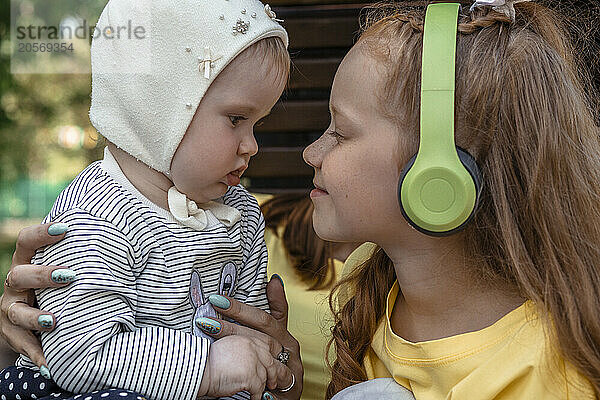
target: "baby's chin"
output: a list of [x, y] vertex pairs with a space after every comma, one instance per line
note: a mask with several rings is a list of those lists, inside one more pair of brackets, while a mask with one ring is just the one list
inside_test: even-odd
[[198, 204], [206, 203], [212, 201], [217, 200], [224, 196], [227, 191], [229, 187], [226, 183], [218, 182], [202, 191], [186, 194], [188, 198], [194, 201]]

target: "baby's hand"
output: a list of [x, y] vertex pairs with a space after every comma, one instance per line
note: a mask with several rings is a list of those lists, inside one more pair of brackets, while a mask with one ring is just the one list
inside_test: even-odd
[[242, 391], [248, 391], [251, 395], [251, 400], [260, 400], [266, 387], [271, 390], [288, 387], [292, 380], [291, 371], [271, 355], [268, 345], [259, 339], [233, 335], [225, 337], [214, 342], [211, 346], [198, 397], [206, 396], [211, 397], [229, 396]]

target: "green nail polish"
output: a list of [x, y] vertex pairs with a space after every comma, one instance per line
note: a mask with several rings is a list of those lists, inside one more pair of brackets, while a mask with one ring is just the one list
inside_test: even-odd
[[58, 269], [54, 270], [51, 274], [51, 278], [53, 282], [58, 283], [67, 283], [71, 282], [75, 280], [76, 275], [75, 271], [68, 269], [62, 268], [64, 269]]
[[273, 396], [270, 393], [266, 392], [265, 392], [262, 397], [262, 400], [274, 400]]
[[40, 368], [40, 374], [45, 378], [49, 380], [51, 379], [51, 376], [48, 368], [44, 365], [43, 364]]
[[221, 330], [221, 324], [217, 321], [213, 320], [209, 318], [201, 317], [200, 317], [195, 320], [196, 325], [202, 330], [210, 334], [218, 334]]
[[51, 328], [53, 325], [53, 320], [52, 316], [48, 315], [40, 315], [38, 318], [38, 323], [40, 327], [45, 328]]
[[49, 235], [55, 236], [60, 235], [66, 232], [68, 228], [68, 224], [64, 223], [57, 223], [50, 225], [47, 231]]
[[277, 278], [280, 282], [282, 286], [283, 287], [284, 287], [284, 283], [281, 277], [277, 274], [273, 274], [272, 277], [273, 278]]
[[209, 301], [212, 305], [225, 310], [229, 308], [231, 306], [231, 302], [226, 297], [219, 295], [210, 295], [209, 297]]

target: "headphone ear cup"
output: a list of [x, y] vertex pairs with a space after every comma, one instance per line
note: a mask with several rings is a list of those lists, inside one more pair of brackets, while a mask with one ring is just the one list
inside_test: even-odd
[[[398, 189], [398, 193], [400, 193], [400, 189], [404, 180], [405, 177], [408, 172], [414, 164], [417, 156], [417, 154], [415, 154], [406, 164], [403, 169], [400, 175]], [[400, 198], [399, 196], [399, 201], [401, 202]]]
[[410, 218], [405, 209], [402, 200], [401, 192], [403, 183], [406, 175], [414, 164], [417, 156], [417, 153], [409, 160], [403, 169], [399, 179], [398, 188], [398, 200], [402, 214], [412, 227], [413, 226], [416, 230], [431, 236], [448, 236], [464, 228], [466, 225], [472, 218], [478, 208], [483, 179], [481, 172], [474, 158], [465, 150], [457, 146], [455, 147], [460, 161], [471, 177], [475, 187], [475, 200], [473, 208], [467, 219], [459, 226], [451, 230], [442, 232], [435, 232], [424, 228]]
[[471, 215], [467, 221], [471, 218], [478, 208], [481, 190], [483, 181], [481, 172], [473, 156], [472, 156], [465, 150], [458, 146], [456, 146], [457, 154], [464, 167], [468, 171], [472, 178], [475, 186], [476, 196], [475, 204]]
[[424, 230], [417, 224], [412, 220], [406, 212], [402, 199], [402, 186], [406, 176], [409, 171], [414, 164], [418, 153], [413, 155], [409, 161], [405, 165], [400, 175], [397, 188], [397, 198], [400, 209], [406, 221], [416, 229], [424, 233], [428, 233], [428, 231]]
[[407, 162], [402, 171], [399, 178], [397, 189], [397, 197], [398, 203], [400, 207], [401, 212], [407, 222], [416, 229], [422, 233], [429, 234], [427, 230], [422, 229], [419, 225], [414, 222], [406, 212], [402, 200], [402, 186], [407, 173], [411, 168], [414, 164], [418, 153], [417, 153]]

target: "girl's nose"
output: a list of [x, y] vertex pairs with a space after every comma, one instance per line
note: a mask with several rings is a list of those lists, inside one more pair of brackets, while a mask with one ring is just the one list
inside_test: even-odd
[[323, 149], [319, 142], [321, 141], [322, 137], [321, 137], [306, 147], [303, 152], [303, 158], [305, 162], [314, 168], [320, 168], [322, 160]]

